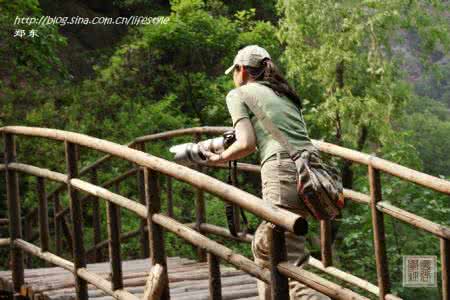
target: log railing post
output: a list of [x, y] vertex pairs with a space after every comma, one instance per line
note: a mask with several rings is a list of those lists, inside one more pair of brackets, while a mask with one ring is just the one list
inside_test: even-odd
[[109, 257], [112, 273], [112, 290], [123, 289], [122, 268], [121, 254], [120, 247], [120, 234], [119, 217], [119, 213], [118, 206], [110, 201], [107, 201], [107, 212], [108, 234], [109, 253]]
[[[117, 220], [119, 231], [119, 237], [120, 235], [120, 231], [122, 227], [121, 224], [121, 212], [122, 214], [121, 208], [120, 206], [116, 206], [117, 214]], [[114, 188], [114, 193], [119, 194], [120, 194], [120, 181], [116, 182], [115, 181]]]
[[48, 210], [48, 205], [47, 198], [45, 190], [45, 182], [43, 177], [37, 177], [37, 192], [39, 200], [38, 212], [39, 216], [39, 232], [41, 252], [45, 252], [49, 250], [49, 233]]
[[67, 174], [68, 180], [67, 184], [70, 203], [70, 210], [72, 222], [73, 250], [73, 254], [75, 273], [75, 280], [77, 299], [82, 300], [88, 299], [87, 282], [79, 276], [76, 271], [80, 268], [86, 268], [86, 260], [84, 247], [83, 230], [83, 221], [82, 206], [80, 201], [78, 192], [70, 183], [70, 179], [78, 177], [78, 170], [76, 156], [76, 145], [65, 140], [66, 163], [67, 167]]
[[[197, 188], [196, 193], [196, 220], [195, 224], [196, 224], [195, 228], [198, 232], [202, 231], [200, 229], [201, 224], [206, 222], [205, 213], [205, 207], [204, 192], [201, 188]], [[198, 260], [200, 262], [205, 262], [206, 260], [206, 251], [198, 246], [197, 250]], [[201, 141], [201, 135], [199, 134], [195, 134], [195, 140], [197, 143]], [[195, 168], [197, 171], [202, 172], [204, 168], [200, 165], [196, 165]]]
[[[100, 203], [98, 197], [92, 195], [92, 215], [93, 235], [93, 239], [94, 245], [98, 244], [102, 241], [101, 230], [101, 216]], [[101, 248], [95, 247], [94, 254], [94, 261], [99, 263], [102, 259], [102, 253]], [[91, 175], [91, 183], [98, 186], [98, 178], [97, 169], [93, 168], [90, 173]]]
[[55, 192], [53, 196], [54, 208], [53, 212], [54, 212], [53, 216], [54, 220], [55, 240], [55, 249], [56, 255], [61, 256], [62, 250], [62, 238], [61, 233], [62, 227], [59, 219], [57, 216], [61, 209], [59, 196], [59, 192]]
[[[35, 216], [36, 214], [32, 214], [29, 219], [26, 220], [28, 221], [23, 223], [23, 236], [26, 241], [32, 242], [33, 236], [33, 232]], [[24, 255], [24, 263], [26, 268], [31, 268], [32, 266], [32, 255], [26, 252], [22, 255]]]
[[159, 188], [158, 175], [155, 171], [148, 168], [144, 168], [145, 190], [145, 197], [148, 215], [147, 218], [147, 222], [150, 245], [151, 261], [152, 267], [158, 264], [163, 267], [162, 280], [164, 283], [162, 290], [160, 299], [165, 300], [170, 299], [169, 287], [169, 283], [167, 271], [167, 266], [164, 242], [164, 235], [163, 228], [159, 225], [153, 222], [152, 218], [154, 214], [160, 213], [161, 209], [160, 192]]
[[19, 292], [21, 287], [24, 282], [24, 268], [23, 253], [21, 249], [14, 244], [14, 240], [22, 238], [21, 213], [18, 175], [16, 171], [9, 169], [8, 164], [16, 161], [16, 146], [14, 136], [9, 133], [4, 133], [4, 156], [6, 181], [7, 201], [8, 205], [9, 231], [11, 241], [10, 244], [10, 255], [12, 272], [13, 286], [15, 292]]
[[207, 257], [208, 261], [209, 275], [209, 299], [214, 300], [221, 300], [222, 298], [221, 286], [220, 263], [220, 259], [212, 253], [208, 252]]
[[[239, 233], [241, 229], [240, 228], [240, 208], [237, 204], [233, 204], [233, 220], [235, 227], [236, 233]], [[233, 169], [231, 176], [232, 185], [234, 186], [238, 186], [237, 177], [237, 168], [238, 167], [234, 168]]]
[[[146, 220], [141, 220], [139, 229], [140, 231], [141, 257], [150, 257], [149, 248], [150, 250], [149, 243], [149, 238], [148, 234], [145, 230], [146, 224]], [[139, 196], [139, 200], [141, 204], [146, 205], [145, 187], [144, 170], [138, 165], [135, 166], [139, 168], [137, 172], [137, 184]], [[145, 152], [145, 143], [138, 143], [134, 146], [137, 150]]]
[[272, 225], [269, 231], [270, 251], [271, 285], [271, 298], [274, 300], [289, 300], [289, 293], [288, 278], [280, 273], [277, 267], [279, 263], [287, 260], [287, 257], [285, 241], [285, 233], [284, 229], [276, 225]]
[[324, 267], [327, 267], [332, 265], [332, 258], [331, 237], [331, 221], [327, 220], [321, 220], [320, 223], [320, 233], [321, 253], [321, 257], [322, 263]]
[[369, 164], [368, 169], [370, 188], [370, 199], [371, 197], [370, 205], [371, 211], [374, 241], [376, 264], [379, 292], [379, 299], [385, 299], [385, 295], [390, 292], [390, 286], [388, 268], [388, 264], [386, 252], [384, 222], [383, 213], [378, 210], [376, 204], [382, 200], [382, 196], [380, 172]]
[[168, 216], [172, 218], [174, 217], [173, 206], [173, 190], [172, 179], [171, 175], [166, 177], [167, 181], [167, 210]]
[[440, 238], [440, 249], [442, 277], [442, 299], [450, 299], [450, 240], [442, 238]]

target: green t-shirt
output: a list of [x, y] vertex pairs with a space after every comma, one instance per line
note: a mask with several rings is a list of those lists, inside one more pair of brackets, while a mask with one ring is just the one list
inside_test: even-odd
[[[298, 149], [302, 149], [313, 150], [314, 148], [308, 136], [305, 123], [300, 109], [286, 96], [279, 96], [269, 87], [258, 82], [251, 82], [239, 87], [245, 93], [249, 93], [255, 96], [260, 101], [259, 105], [265, 113], [280, 130], [280, 131], [286, 135], [289, 142]], [[250, 118], [255, 131], [261, 165], [272, 155], [278, 152], [287, 152], [263, 127], [260, 122], [239, 96], [235, 88], [228, 93], [226, 97], [226, 102], [232, 121], [234, 128], [238, 121], [244, 118]]]

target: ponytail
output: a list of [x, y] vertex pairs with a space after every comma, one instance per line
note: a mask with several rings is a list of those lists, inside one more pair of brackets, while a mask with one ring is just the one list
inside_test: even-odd
[[255, 67], [245, 66], [247, 70], [250, 77], [255, 81], [267, 81], [261, 83], [271, 88], [278, 96], [284, 95], [296, 104], [301, 110], [302, 106], [301, 99], [297, 94], [291, 87], [272, 60], [268, 58], [266, 58], [261, 61], [261, 65], [259, 67]]

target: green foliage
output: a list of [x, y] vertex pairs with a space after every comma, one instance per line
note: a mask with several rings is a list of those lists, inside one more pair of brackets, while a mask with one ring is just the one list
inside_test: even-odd
[[[412, 91], [404, 78], [399, 63], [392, 54], [393, 39], [401, 29], [420, 28], [422, 32], [428, 32], [428, 23], [416, 23], [426, 12], [418, 16], [419, 1], [332, 1], [279, 1], [277, 8], [284, 18], [280, 22], [279, 38], [287, 45], [283, 58], [287, 65], [288, 75], [298, 86], [306, 107], [306, 117], [310, 124], [313, 132], [325, 138], [353, 148], [360, 148], [370, 142], [377, 148], [396, 140], [391, 124], [411, 96]], [[435, 44], [424, 41], [430, 48], [446, 38], [443, 32], [435, 37]], [[367, 141], [360, 139], [364, 128], [368, 133]]]
[[[2, 1], [0, 8], [0, 56], [2, 59], [2, 65], [0, 68], [0, 78], [7, 79], [5, 84], [24, 85], [24, 79], [32, 80], [36, 78], [42, 79], [55, 73], [63, 76], [67, 74], [65, 68], [62, 64], [58, 54], [57, 50], [66, 45], [66, 39], [58, 33], [57, 27], [52, 25], [44, 26], [21, 24], [15, 24], [16, 18], [25, 16], [30, 17], [40, 18], [42, 13], [37, 0], [29, 0], [25, 1]], [[26, 35], [29, 35], [30, 30], [34, 30], [39, 36], [34, 38], [28, 37], [14, 37], [16, 30], [25, 30]]]

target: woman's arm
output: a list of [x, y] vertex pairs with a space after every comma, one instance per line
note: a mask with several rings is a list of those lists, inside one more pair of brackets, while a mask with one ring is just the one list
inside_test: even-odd
[[252, 153], [256, 150], [256, 138], [253, 126], [251, 122], [248, 118], [243, 118], [236, 123], [235, 128], [236, 141], [229, 147], [223, 152], [219, 155], [213, 153], [209, 151], [202, 151], [208, 158], [208, 162], [225, 162], [231, 160], [236, 160], [244, 157]]

